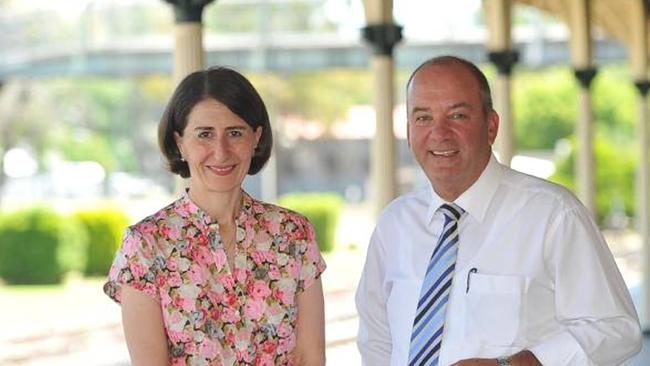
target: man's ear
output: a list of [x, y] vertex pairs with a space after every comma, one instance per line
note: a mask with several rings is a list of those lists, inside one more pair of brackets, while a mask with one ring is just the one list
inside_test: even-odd
[[497, 134], [500, 120], [499, 116], [496, 111], [492, 110], [487, 114], [487, 127], [488, 141], [491, 146], [494, 144]]
[[410, 124], [407, 117], [406, 126], [407, 140], [407, 144], [409, 148], [411, 147], [410, 138]]

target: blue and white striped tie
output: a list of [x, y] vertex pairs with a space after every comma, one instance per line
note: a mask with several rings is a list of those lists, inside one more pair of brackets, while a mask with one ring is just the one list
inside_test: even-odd
[[447, 305], [453, 277], [458, 249], [458, 221], [465, 211], [454, 203], [442, 205], [437, 209], [444, 214], [444, 223], [441, 235], [431, 257], [421, 289], [410, 342], [409, 361], [408, 366], [437, 366], [439, 357]]

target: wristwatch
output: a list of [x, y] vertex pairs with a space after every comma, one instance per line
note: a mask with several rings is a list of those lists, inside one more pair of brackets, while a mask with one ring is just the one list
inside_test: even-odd
[[496, 360], [498, 366], [511, 366], [510, 359], [509, 357], [497, 357]]

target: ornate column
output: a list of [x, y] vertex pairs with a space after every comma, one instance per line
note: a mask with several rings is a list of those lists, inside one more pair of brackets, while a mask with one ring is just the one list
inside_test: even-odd
[[518, 60], [518, 52], [512, 50], [511, 29], [511, 16], [512, 0], [488, 0], [483, 2], [484, 9], [488, 31], [488, 58], [497, 67], [498, 75], [494, 87], [494, 107], [500, 117], [499, 129], [495, 143], [495, 149], [501, 163], [510, 165], [515, 149], [515, 137], [512, 116], [511, 89], [511, 77], [512, 69]]
[[519, 55], [517, 51], [504, 49], [500, 51], [492, 51], [488, 53], [489, 60], [496, 66], [498, 73], [495, 84], [494, 103], [495, 110], [499, 113], [500, 119], [499, 127], [497, 137], [495, 143], [500, 162], [509, 166], [514, 155], [515, 151], [515, 138], [514, 125], [512, 115], [511, 88], [511, 77], [512, 69], [518, 60]]
[[204, 51], [202, 41], [202, 15], [204, 7], [211, 3], [214, 0], [163, 0], [173, 5], [175, 17], [174, 38], [175, 38], [173, 71], [175, 86], [183, 77], [192, 72], [204, 68]]
[[593, 67], [585, 67], [587, 68], [574, 69], [574, 74], [580, 86], [578, 100], [578, 117], [576, 133], [578, 143], [576, 159], [576, 175], [578, 191], [578, 196], [582, 202], [595, 217], [596, 212], [595, 199], [595, 161], [593, 149], [593, 117], [590, 85], [597, 73], [597, 69]]
[[638, 93], [638, 115], [637, 130], [639, 155], [636, 182], [636, 227], [640, 236], [642, 248], [642, 268], [643, 272], [642, 283], [642, 302], [638, 311], [642, 327], [646, 330], [650, 329], [650, 224], [649, 220], [650, 202], [649, 192], [650, 186], [648, 120], [648, 93], [650, 89], [650, 82], [647, 75], [649, 58], [648, 53], [648, 2], [640, 0], [627, 0], [624, 5], [628, 6], [627, 13], [629, 17], [628, 25], [629, 30], [627, 43], [631, 73]]
[[576, 181], [578, 197], [594, 216], [596, 211], [595, 200], [595, 185], [593, 141], [593, 122], [590, 85], [596, 74], [596, 68], [592, 67], [591, 22], [591, 14], [588, 0], [568, 0], [568, 6], [569, 24], [571, 31], [570, 37], [571, 57], [575, 75], [580, 87], [578, 102], [579, 103], [576, 133], [578, 146], [576, 160]]
[[[204, 51], [202, 41], [202, 15], [204, 7], [214, 0], [163, 0], [173, 5], [175, 17], [174, 36], [173, 67], [173, 74], [174, 86], [176, 86], [185, 76], [194, 71], [203, 69], [204, 65]], [[184, 190], [188, 184], [188, 180], [179, 177], [176, 182], [176, 187], [178, 192]]]
[[362, 29], [362, 37], [369, 43], [373, 50], [373, 54], [371, 63], [374, 77], [374, 100], [376, 115], [376, 132], [372, 144], [370, 156], [371, 162], [371, 199], [375, 206], [375, 214], [377, 214], [398, 194], [396, 174], [396, 144], [393, 129], [394, 83], [393, 75], [394, 71], [393, 48], [402, 38], [401, 32], [402, 28], [393, 22], [391, 0], [364, 0], [366, 14], [367, 26]]
[[648, 120], [648, 102], [647, 98], [650, 87], [650, 81], [647, 79], [634, 82], [638, 92], [638, 116], [637, 133], [639, 142], [639, 158], [637, 174], [636, 193], [636, 224], [640, 237], [642, 246], [643, 266], [643, 280], [642, 284], [643, 304], [639, 312], [641, 323], [646, 330], [650, 327], [650, 233], [649, 210], [650, 205], [649, 194], [650, 175], [648, 153], [649, 155]]

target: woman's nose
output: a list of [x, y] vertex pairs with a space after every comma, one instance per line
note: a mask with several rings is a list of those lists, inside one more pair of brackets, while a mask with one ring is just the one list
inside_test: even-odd
[[216, 138], [212, 146], [214, 153], [219, 154], [224, 154], [228, 152], [229, 150], [229, 144], [228, 139], [223, 136]]

